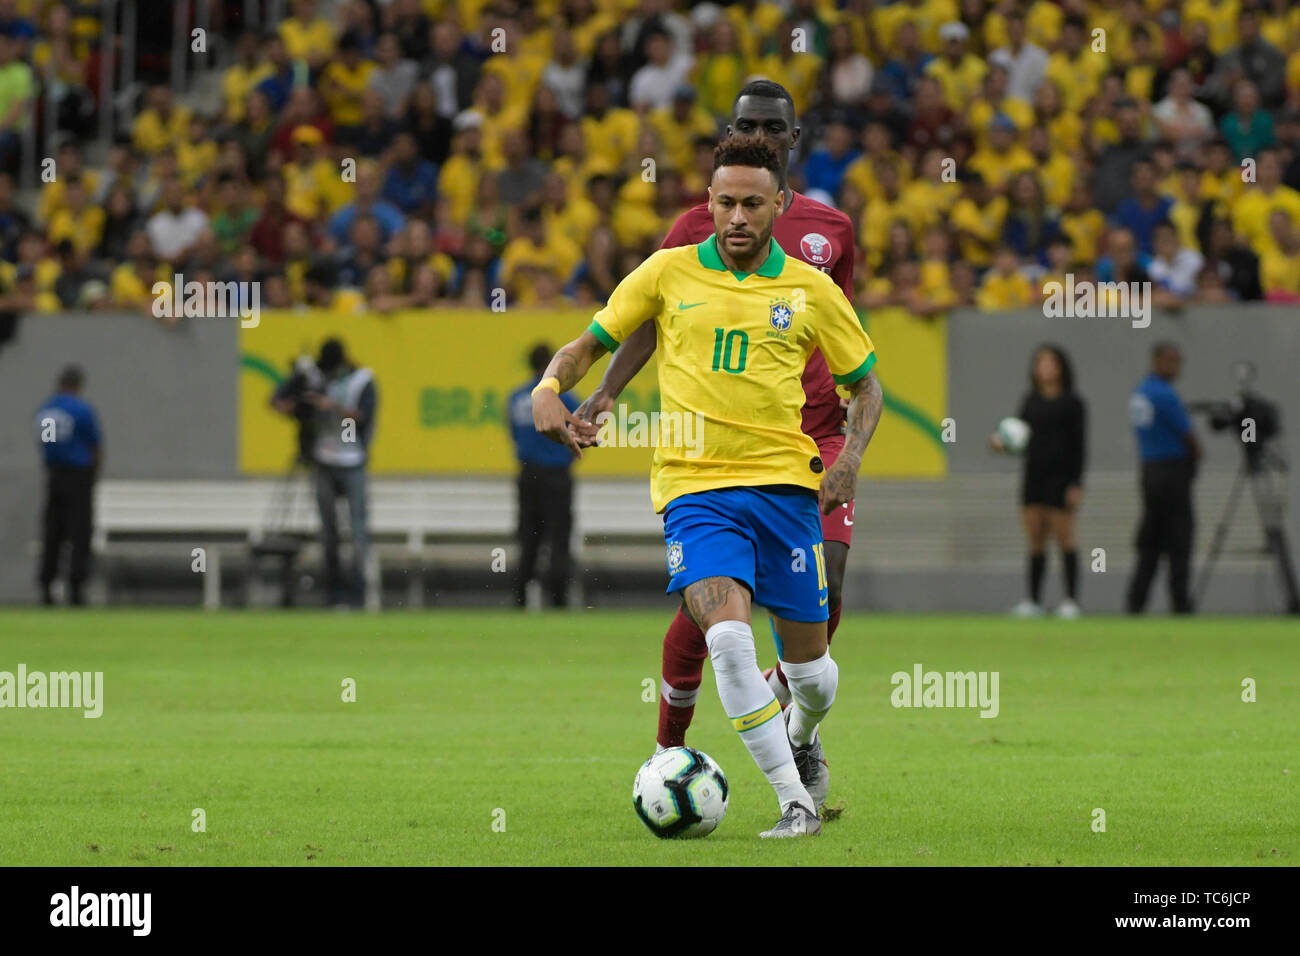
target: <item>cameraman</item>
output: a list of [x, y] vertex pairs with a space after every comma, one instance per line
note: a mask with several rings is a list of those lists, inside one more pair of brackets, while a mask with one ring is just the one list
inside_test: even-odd
[[1194, 526], [1191, 486], [1201, 451], [1185, 406], [1172, 385], [1181, 371], [1182, 355], [1176, 344], [1166, 341], [1153, 346], [1151, 373], [1137, 385], [1130, 402], [1130, 412], [1142, 463], [1141, 481], [1143, 513], [1137, 536], [1138, 562], [1128, 588], [1127, 609], [1130, 614], [1143, 613], [1161, 554], [1168, 554], [1170, 599], [1174, 614], [1189, 614], [1193, 610], [1189, 593], [1190, 559]]
[[[348, 359], [341, 341], [332, 338], [323, 343], [314, 373], [301, 368], [277, 390], [271, 401], [275, 409], [300, 421], [300, 443], [310, 444], [309, 461], [315, 468], [315, 482], [325, 558], [328, 602], [334, 606], [362, 606], [364, 599], [364, 569], [368, 546], [366, 484], [366, 467], [377, 405], [377, 390], [371, 370], [354, 366]], [[352, 567], [346, 583], [342, 576], [336, 506], [339, 496], [347, 500], [352, 532]]]

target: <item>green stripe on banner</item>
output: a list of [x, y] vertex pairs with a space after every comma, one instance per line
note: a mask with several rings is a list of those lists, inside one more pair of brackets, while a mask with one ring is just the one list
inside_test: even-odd
[[273, 363], [262, 357], [243, 352], [240, 358], [240, 367], [248, 369], [264, 376], [277, 386], [284, 382], [284, 377], [277, 369]]
[[947, 443], [942, 440], [942, 429], [940, 425], [932, 420], [923, 412], [903, 400], [890, 397], [890, 391], [882, 382], [882, 388], [884, 392], [884, 408], [898, 415], [911, 425], [915, 427], [936, 443], [946, 456], [948, 448]]
[[[884, 393], [884, 408], [899, 415], [909, 424], [915, 427], [936, 443], [946, 456], [948, 450], [947, 443], [942, 440], [942, 426], [929, 418], [927, 414], [903, 400], [891, 397], [891, 393], [881, 378], [881, 386]], [[868, 313], [862, 309], [856, 309], [862, 328], [870, 334]]]

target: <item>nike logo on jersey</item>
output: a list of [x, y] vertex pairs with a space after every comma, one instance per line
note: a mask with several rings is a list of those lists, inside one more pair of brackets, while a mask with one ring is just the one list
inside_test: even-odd
[[820, 599], [819, 606], [825, 606], [828, 602], [828, 597]]
[[678, 310], [686, 310], [697, 307], [708, 303], [705, 302], [701, 302], [689, 304], [689, 305], [679, 300]]

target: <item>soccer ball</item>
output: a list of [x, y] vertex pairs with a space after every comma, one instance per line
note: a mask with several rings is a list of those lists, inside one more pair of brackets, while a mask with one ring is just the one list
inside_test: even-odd
[[724, 773], [714, 760], [700, 751], [687, 747], [673, 747], [657, 753], [644, 763], [636, 775], [633, 787], [633, 806], [638, 816], [650, 831], [660, 838], [694, 838], [706, 836], [716, 828], [725, 815], [728, 805], [729, 787]]
[[1019, 454], [1023, 453], [1029, 442], [1032, 430], [1026, 422], [1018, 418], [1012, 417], [1006, 417], [999, 421], [996, 432], [1007, 451], [1014, 454]]

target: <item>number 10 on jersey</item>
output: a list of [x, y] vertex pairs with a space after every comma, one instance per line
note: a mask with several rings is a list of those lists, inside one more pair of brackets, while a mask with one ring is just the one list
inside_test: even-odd
[[724, 334], [725, 329], [715, 328], [715, 337], [712, 366], [712, 371], [724, 371], [734, 374], [743, 372], [747, 362], [748, 336], [743, 330], [733, 330]]

